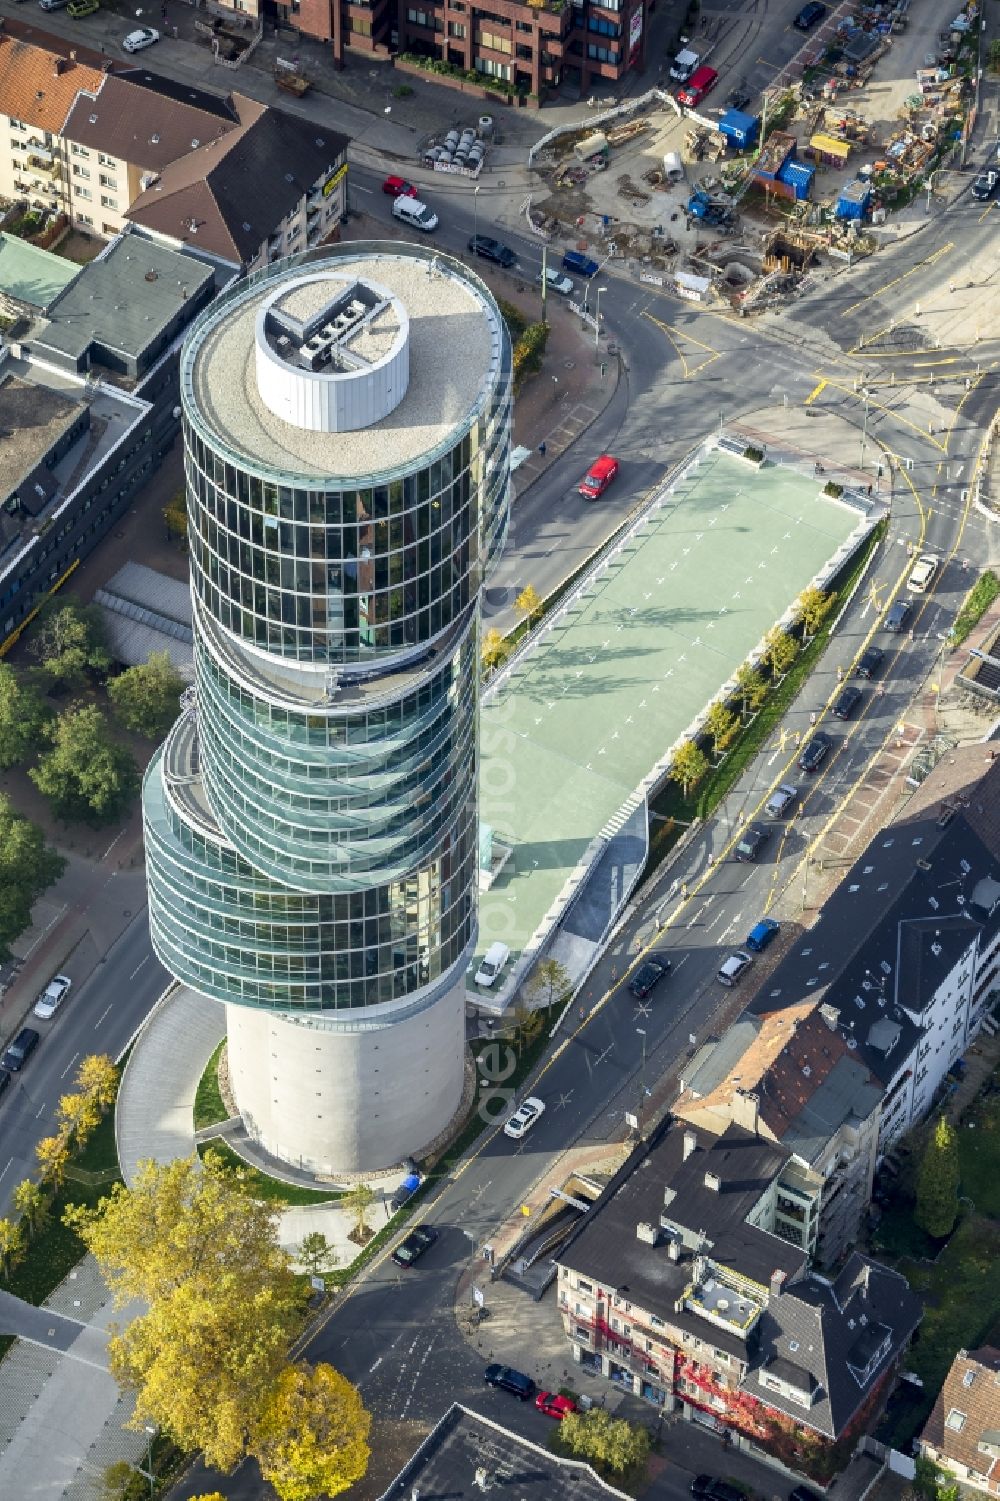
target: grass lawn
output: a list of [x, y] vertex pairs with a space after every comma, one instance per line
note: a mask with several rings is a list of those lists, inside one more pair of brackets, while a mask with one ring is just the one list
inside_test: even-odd
[[978, 1214], [1000, 1221], [1000, 1095], [993, 1094], [977, 1104], [958, 1128], [959, 1151], [961, 1171], [961, 1193], [972, 1201]]
[[223, 1140], [215, 1139], [198, 1145], [199, 1156], [203, 1157], [206, 1151], [213, 1151], [222, 1157], [226, 1165], [234, 1170], [239, 1170], [244, 1176], [244, 1186], [249, 1194], [260, 1201], [278, 1206], [305, 1206], [334, 1201], [343, 1195], [334, 1189], [313, 1190], [272, 1178], [248, 1164]]
[[218, 1081], [218, 1070], [220, 1058], [227, 1041], [223, 1038], [209, 1060], [197, 1087], [193, 1113], [195, 1130], [199, 1130], [228, 1119], [229, 1114], [222, 1097]]

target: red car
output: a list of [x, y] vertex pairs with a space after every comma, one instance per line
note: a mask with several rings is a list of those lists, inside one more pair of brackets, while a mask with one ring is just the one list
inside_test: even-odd
[[395, 198], [402, 196], [415, 198], [419, 196], [417, 188], [403, 178], [391, 174], [383, 181], [382, 190], [385, 194], [390, 194]]
[[700, 66], [684, 86], [677, 93], [677, 102], [683, 106], [690, 108], [696, 107], [714, 86], [718, 78], [717, 71], [707, 66]]
[[542, 1390], [536, 1398], [536, 1408], [543, 1413], [560, 1421], [569, 1413], [575, 1413], [578, 1405], [570, 1398]]
[[599, 457], [590, 468], [578, 487], [579, 492], [585, 499], [598, 499], [618, 474], [619, 468], [617, 460], [608, 454]]

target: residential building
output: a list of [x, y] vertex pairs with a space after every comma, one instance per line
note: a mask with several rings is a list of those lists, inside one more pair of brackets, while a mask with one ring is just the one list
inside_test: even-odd
[[807, 1254], [775, 1233], [776, 1206], [787, 1150], [732, 1124], [720, 1135], [670, 1122], [632, 1154], [558, 1254], [558, 1302], [575, 1359], [646, 1400], [773, 1451], [793, 1466], [803, 1449], [814, 1455], [817, 1475], [827, 1475], [843, 1455], [832, 1446], [852, 1441], [885, 1400], [901, 1358], [919, 1322], [922, 1305], [903, 1277], [853, 1251], [834, 1279], [811, 1271]]
[[271, 1154], [315, 1172], [371, 1170], [398, 1162], [445, 1130], [462, 1100], [465, 1053], [465, 974], [476, 938], [479, 849], [477, 813], [480, 594], [505, 542], [510, 498], [511, 346], [497, 303], [476, 275], [433, 248], [356, 242], [279, 263], [234, 286], [198, 319], [186, 342], [180, 373], [186, 451], [194, 631], [195, 691], [146, 775], [144, 805], [151, 937], [159, 957], [181, 982], [226, 1004], [230, 1086], [248, 1132]]
[[[217, 291], [213, 270], [194, 259], [126, 234], [114, 241], [101, 257], [80, 268], [28, 246], [5, 241], [0, 258], [5, 303], [17, 309], [17, 322], [0, 348], [0, 426], [6, 436], [0, 450], [0, 655], [43, 601], [105, 536], [174, 441], [178, 431], [177, 360], [185, 328]], [[42, 297], [45, 311], [32, 303]]]
[[329, 43], [334, 62], [339, 66], [344, 64], [347, 51], [385, 58], [394, 50], [397, 25], [397, 8], [394, 0], [276, 0], [273, 5], [282, 25], [295, 28], [306, 36]]
[[986, 1345], [971, 1353], [961, 1349], [954, 1359], [932, 1412], [918, 1440], [919, 1453], [965, 1485], [989, 1495], [1000, 1496], [1000, 1349]]
[[859, 1237], [875, 1174], [883, 1086], [837, 1031], [834, 1014], [817, 1000], [807, 999], [783, 1009], [744, 1013], [720, 1040], [708, 1044], [696, 1057], [682, 1080], [682, 1093], [673, 1108], [677, 1118], [719, 1133], [732, 1123], [783, 1146], [790, 1153], [780, 1171], [772, 1230], [808, 1253], [811, 1260], [832, 1266]]

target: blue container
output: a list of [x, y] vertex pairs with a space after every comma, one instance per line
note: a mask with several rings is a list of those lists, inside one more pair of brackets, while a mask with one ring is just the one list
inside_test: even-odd
[[792, 188], [796, 200], [801, 200], [809, 197], [815, 174], [815, 169], [813, 165], [795, 160], [787, 160], [777, 174], [777, 180]]
[[740, 150], [745, 149], [753, 143], [757, 136], [759, 128], [759, 118], [734, 109], [726, 112], [719, 120], [718, 131]]
[[836, 205], [835, 216], [839, 219], [847, 221], [859, 221], [864, 217], [871, 194], [871, 185], [865, 182], [855, 180], [846, 185], [841, 192]]

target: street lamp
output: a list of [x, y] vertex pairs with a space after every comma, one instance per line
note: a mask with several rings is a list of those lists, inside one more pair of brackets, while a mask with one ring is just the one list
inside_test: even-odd
[[600, 317], [600, 298], [606, 287], [603, 285], [597, 288], [596, 295], [596, 311], [595, 334], [595, 353], [599, 353]]
[[144, 1425], [144, 1429], [147, 1436], [147, 1467], [144, 1471], [141, 1466], [136, 1466], [139, 1473], [150, 1482], [150, 1497], [154, 1497], [155, 1489], [155, 1479], [152, 1469], [152, 1442], [158, 1430], [155, 1426]]
[[480, 191], [481, 185], [477, 184], [474, 189], [474, 239], [478, 233], [478, 198]]
[[868, 388], [862, 388], [862, 394], [864, 398], [864, 411], [863, 430], [861, 442], [861, 459], [860, 468], [864, 470], [868, 420], [869, 414], [869, 401], [870, 393]]
[[638, 1123], [639, 1135], [642, 1136], [642, 1115], [646, 1092], [645, 1087], [645, 1075], [647, 1051], [647, 1034], [644, 1028], [636, 1027], [635, 1032], [642, 1037], [642, 1057], [640, 1075], [640, 1089], [639, 1100], [636, 1114]]

